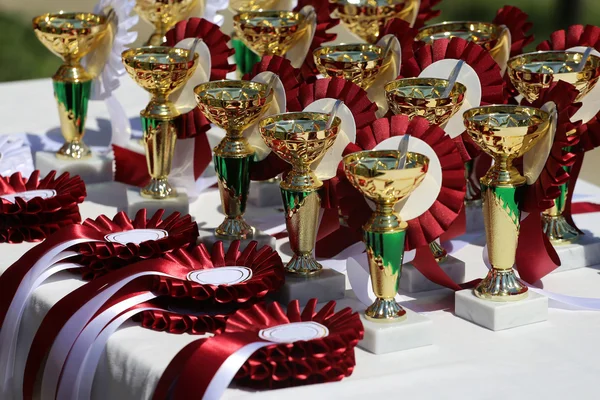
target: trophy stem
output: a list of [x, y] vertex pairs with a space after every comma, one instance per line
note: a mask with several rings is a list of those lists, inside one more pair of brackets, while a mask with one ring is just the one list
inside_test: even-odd
[[492, 268], [485, 279], [474, 289], [475, 295], [483, 299], [495, 301], [516, 301], [528, 296], [528, 288], [515, 275], [513, 267], [515, 261], [520, 225], [520, 212], [519, 205], [521, 188], [523, 183], [498, 184], [497, 182], [488, 180], [487, 175], [481, 181], [483, 209], [489, 260]]
[[445, 261], [446, 260], [448, 256], [447, 252], [440, 244], [435, 241], [434, 241], [429, 244], [429, 246], [431, 251], [437, 263], [441, 263]]
[[[568, 181], [560, 186], [560, 196], [554, 200], [554, 206], [546, 210], [542, 214], [542, 227], [543, 231], [547, 236], [552, 244], [556, 245], [573, 243], [579, 240], [580, 234], [578, 230], [567, 222], [563, 215], [567, 200], [569, 183]], [[565, 167], [566, 172], [570, 172], [571, 167]]]
[[398, 291], [403, 259], [407, 224], [399, 220], [393, 212], [393, 203], [376, 203], [376, 209], [371, 218], [363, 227], [363, 240], [366, 245], [373, 291], [377, 297], [376, 301], [364, 311], [366, 318], [377, 322], [396, 322], [405, 319], [406, 312], [394, 299]]
[[222, 224], [215, 231], [217, 237], [229, 240], [252, 238], [254, 230], [243, 218], [245, 211], [250, 185], [250, 166], [254, 156], [254, 151], [246, 139], [242, 135], [241, 131], [228, 131], [226, 136], [214, 150], [214, 160], [215, 170], [217, 175], [222, 207], [226, 217]]
[[477, 207], [481, 205], [481, 189], [479, 183], [476, 179], [471, 179], [473, 175], [474, 171], [474, 160], [471, 160], [465, 163], [466, 194], [465, 195], [465, 205], [470, 206]]
[[311, 275], [319, 273], [323, 267], [313, 258], [313, 251], [315, 246], [319, 220], [319, 213], [321, 205], [321, 200], [316, 188], [307, 188], [303, 190], [294, 190], [287, 188], [282, 181], [281, 190], [285, 212], [286, 226], [289, 236], [290, 245], [294, 255], [285, 268], [287, 272], [302, 275]]
[[155, 26], [155, 30], [148, 40], [145, 44], [145, 46], [161, 46], [166, 42], [165, 37], [168, 30], [164, 25], [160, 24], [161, 25]]
[[168, 181], [168, 176], [170, 173], [177, 135], [177, 130], [175, 122], [173, 118], [165, 117], [160, 118], [148, 116], [143, 111], [141, 118], [144, 135], [143, 140], [146, 153], [146, 159], [151, 180], [149, 184], [140, 191], [143, 197], [154, 199], [164, 199], [170, 197], [175, 197], [177, 194], [174, 188], [172, 188]]

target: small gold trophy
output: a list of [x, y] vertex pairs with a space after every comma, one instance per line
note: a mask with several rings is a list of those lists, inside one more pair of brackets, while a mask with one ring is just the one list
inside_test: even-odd
[[150, 93], [152, 97], [146, 108], [140, 113], [144, 135], [143, 141], [146, 152], [147, 164], [151, 179], [150, 183], [141, 190], [141, 195], [146, 198], [157, 199], [163, 199], [177, 196], [176, 191], [168, 182], [177, 136], [177, 129], [174, 121], [180, 114], [173, 103], [169, 99], [169, 95], [184, 85], [193, 74], [197, 66], [198, 56], [195, 52], [192, 58], [189, 50], [160, 46], [158, 47], [145, 47], [130, 49], [122, 53], [122, 60], [128, 73], [137, 84]]
[[194, 91], [199, 108], [211, 122], [226, 130], [226, 136], [214, 150], [214, 162], [223, 209], [226, 215], [224, 222], [216, 229], [215, 233], [218, 238], [229, 240], [252, 238], [254, 234], [254, 229], [246, 223], [243, 217], [246, 207], [250, 183], [250, 165], [254, 157], [255, 150], [243, 135], [243, 131], [255, 122], [268, 110], [273, 98], [273, 90], [269, 90], [268, 84], [249, 81], [240, 81], [225, 80], [205, 83], [195, 87]]
[[429, 159], [424, 155], [410, 152], [406, 153], [406, 166], [402, 169], [398, 169], [400, 153], [394, 150], [382, 150], [380, 151], [363, 151], [347, 155], [343, 158], [344, 171], [348, 180], [369, 199], [375, 202], [376, 208], [369, 220], [363, 227], [363, 240], [366, 246], [373, 291], [378, 298], [365, 311], [366, 319], [378, 322], [390, 322], [401, 321], [406, 318], [406, 312], [394, 299], [398, 291], [402, 268], [406, 232], [408, 225], [394, 211], [395, 204], [408, 197], [424, 179], [428, 169]]
[[341, 122], [339, 117], [334, 117], [331, 126], [327, 126], [331, 114], [308, 112], [279, 114], [267, 117], [259, 122], [260, 132], [266, 144], [282, 159], [292, 165], [292, 170], [287, 175], [280, 185], [286, 216], [286, 225], [294, 255], [286, 267], [287, 272], [303, 275], [311, 275], [319, 273], [323, 267], [312, 257], [316, 239], [321, 201], [317, 191], [323, 185], [311, 168], [311, 164], [320, 159], [333, 144], [339, 131]]
[[[600, 58], [592, 55], [587, 58], [585, 65], [579, 65], [584, 54], [577, 52], [553, 51], [544, 51], [524, 54], [511, 58], [508, 63], [508, 74], [515, 88], [530, 102], [537, 100], [542, 89], [550, 87], [554, 79], [566, 81], [576, 87], [580, 93], [575, 101], [581, 101], [594, 87], [600, 77]], [[561, 185], [561, 194], [555, 201], [555, 205], [542, 213], [543, 230], [554, 245], [576, 242], [580, 235], [577, 229], [571, 226], [562, 215], [566, 204], [569, 182]], [[574, 133], [569, 131], [567, 135]]]
[[161, 46], [165, 41], [165, 34], [180, 21], [186, 19], [197, 5], [199, 1], [205, 0], [136, 0], [135, 11], [146, 21], [155, 27], [155, 31], [150, 37], [146, 43], [147, 46]]
[[494, 105], [473, 108], [464, 113], [464, 122], [467, 132], [484, 151], [494, 158], [494, 163], [485, 176], [481, 178], [484, 217], [489, 260], [492, 267], [487, 275], [474, 290], [475, 295], [480, 298], [495, 301], [515, 301], [528, 297], [528, 287], [516, 277], [513, 267], [515, 260], [520, 224], [520, 211], [519, 206], [521, 190], [526, 180], [512, 164], [514, 159], [522, 156], [534, 146], [550, 129], [550, 114], [542, 110], [531, 107], [507, 105]]
[[488, 51], [501, 68], [503, 72], [506, 68], [506, 63], [510, 55], [510, 47], [511, 41], [510, 32], [506, 27], [484, 22], [442, 22], [444, 23], [426, 26], [420, 29], [415, 39], [430, 44], [439, 39], [447, 39], [456, 37], [471, 41], [481, 46]]
[[304, 14], [300, 12], [286, 11], [251, 11], [239, 13], [233, 17], [235, 32], [238, 38], [249, 48], [260, 56], [271, 55], [283, 56], [293, 47], [308, 27], [308, 20]]
[[315, 63], [319, 72], [325, 76], [343, 78], [356, 84], [366, 90], [371, 86], [381, 72], [388, 68], [390, 63], [390, 59], [385, 57], [385, 50], [382, 46], [367, 44], [349, 44], [345, 45], [338, 45], [326, 46], [318, 48], [313, 52]]
[[353, 33], [368, 43], [374, 44], [378, 40], [380, 31], [389, 20], [396, 18], [402, 19], [413, 25], [419, 10], [420, 0], [328, 0], [336, 6], [335, 7], [337, 14], [346, 27]]
[[84, 69], [80, 63], [83, 57], [97, 48], [108, 29], [107, 19], [103, 16], [89, 13], [65, 13], [61, 12], [54, 14], [44, 14], [33, 19], [33, 28], [38, 39], [52, 52], [61, 57], [64, 61], [52, 78], [53, 82], [54, 92], [58, 105], [62, 134], [66, 142], [57, 153], [58, 158], [69, 160], [86, 158], [91, 156], [91, 151], [83, 141], [87, 111], [93, 76]]

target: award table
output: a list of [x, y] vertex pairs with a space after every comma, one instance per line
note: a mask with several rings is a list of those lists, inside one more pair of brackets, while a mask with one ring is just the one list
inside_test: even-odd
[[[426, 314], [433, 322], [433, 345], [377, 356], [356, 348], [356, 366], [351, 376], [340, 382], [257, 392], [231, 387], [223, 394], [225, 399], [256, 397], [261, 399], [345, 398], [385, 397], [400, 394], [408, 398], [433, 398], [456, 399], [474, 396], [484, 399], [497, 399], [502, 393], [515, 398], [537, 398], [558, 399], [566, 396], [584, 399], [597, 398], [597, 377], [600, 372], [598, 334], [600, 330], [600, 313], [570, 308], [551, 299], [547, 321], [498, 332], [494, 332], [454, 316], [454, 293], [447, 289], [405, 295], [402, 306]], [[166, 366], [180, 350], [199, 336], [184, 334], [178, 335], [144, 329], [131, 320], [110, 337], [94, 378], [93, 399], [149, 399]], [[53, 142], [53, 132], [57, 132], [59, 124], [50, 91], [50, 79], [0, 84], [0, 91], [7, 100], [0, 110], [0, 134], [27, 135], [32, 147], [47, 146]], [[34, 292], [23, 316], [18, 341], [14, 387], [22, 384], [25, 359], [36, 331], [49, 309], [64, 296], [84, 284], [76, 275], [64, 272], [50, 278]], [[547, 291], [572, 296], [600, 298], [600, 270], [595, 266], [547, 275], [537, 286]], [[111, 182], [87, 185], [88, 196], [80, 206], [82, 218], [94, 218], [102, 214], [110, 216], [126, 207], [126, 185]], [[218, 190], [210, 187], [189, 205], [190, 213], [202, 229], [215, 228], [222, 220]], [[451, 254], [466, 263], [466, 281], [484, 276], [487, 270], [481, 255], [485, 240], [482, 232], [468, 236], [470, 242]], [[94, 102], [89, 107], [87, 141], [93, 147], [107, 147], [111, 130], [102, 103]], [[133, 122], [148, 99], [130, 80], [124, 79], [116, 94]], [[257, 226], [280, 217], [279, 226], [284, 224], [284, 214], [276, 207], [257, 208], [249, 205], [246, 215], [248, 222]], [[36, 244], [1, 244], [0, 272], [4, 270]], [[588, 235], [600, 236], [600, 213], [575, 214], [575, 222]], [[600, 189], [581, 180], [577, 186], [574, 201], [600, 202]], [[285, 263], [293, 255], [286, 238], [277, 240], [277, 249]], [[337, 302], [339, 308], [355, 304], [348, 280], [346, 298]], [[344, 270], [343, 260], [323, 261], [324, 266]], [[492, 385], [500, 391], [489, 390]]]

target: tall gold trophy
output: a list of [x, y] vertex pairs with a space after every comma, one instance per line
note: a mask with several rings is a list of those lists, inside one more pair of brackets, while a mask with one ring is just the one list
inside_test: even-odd
[[150, 183], [141, 190], [141, 195], [146, 198], [155, 199], [162, 199], [178, 196], [175, 190], [168, 182], [177, 136], [177, 129], [174, 121], [180, 114], [173, 103], [169, 100], [168, 96], [186, 83], [193, 74], [197, 66], [198, 55], [195, 53], [191, 58], [189, 50], [167, 47], [142, 47], [127, 50], [122, 53], [122, 60], [128, 73], [137, 84], [150, 93], [152, 97], [146, 108], [140, 112], [144, 134], [143, 138], [148, 168], [151, 178]]
[[[411, 119], [417, 116], [426, 118], [430, 124], [443, 127], [448, 121], [461, 107], [465, 97], [466, 87], [459, 82], [455, 82], [447, 97], [442, 96], [450, 83], [448, 80], [435, 78], [404, 78], [389, 82], [384, 87], [387, 100], [390, 107], [394, 114], [406, 115]], [[447, 251], [435, 241], [429, 244], [437, 263], [444, 261], [447, 257]]]
[[368, 43], [376, 43], [379, 38], [379, 32], [389, 20], [396, 18], [402, 19], [413, 24], [419, 11], [420, 0], [328, 0], [335, 5], [335, 9], [337, 14], [345, 26], [353, 33]]
[[422, 154], [407, 152], [406, 157], [406, 166], [398, 170], [399, 152], [392, 150], [362, 151], [345, 156], [343, 162], [345, 175], [353, 186], [363, 193], [365, 197], [375, 202], [376, 208], [369, 220], [363, 227], [363, 240], [366, 246], [373, 291], [378, 298], [365, 311], [366, 319], [378, 322], [390, 322], [401, 321], [406, 318], [406, 312], [394, 299], [398, 291], [402, 268], [407, 225], [394, 211], [395, 204], [408, 197], [422, 182], [428, 169], [429, 159]]
[[287, 272], [303, 275], [311, 275], [319, 273], [323, 267], [313, 258], [313, 252], [316, 240], [321, 202], [318, 190], [323, 184], [311, 169], [311, 164], [320, 159], [333, 144], [339, 131], [341, 122], [340, 117], [335, 117], [329, 127], [327, 126], [330, 115], [324, 113], [300, 112], [280, 114], [264, 118], [259, 123], [260, 132], [266, 144], [282, 159], [292, 165], [292, 170], [287, 175], [280, 185], [286, 216], [286, 225], [294, 255], [286, 267]]
[[348, 44], [342, 45], [323, 46], [317, 49], [313, 52], [315, 63], [320, 73], [325, 76], [342, 78], [351, 81], [366, 90], [372, 85], [380, 73], [389, 67], [390, 59], [386, 59], [385, 49], [381, 46], [369, 44]]
[[226, 217], [223, 223], [216, 229], [215, 234], [217, 238], [229, 240], [253, 238], [254, 229], [246, 223], [243, 217], [246, 207], [250, 182], [250, 165], [254, 157], [255, 151], [243, 135], [243, 131], [257, 120], [268, 110], [273, 98], [273, 91], [268, 89], [268, 85], [256, 82], [223, 80], [205, 83], [195, 87], [194, 91], [199, 108], [211, 122], [226, 130], [226, 136], [214, 150], [214, 155], [213, 159], [217, 175], [222, 204]]
[[486, 277], [473, 291], [476, 296], [483, 299], [502, 302], [519, 300], [528, 296], [528, 287], [516, 277], [513, 267], [515, 260], [520, 224], [520, 212], [519, 205], [521, 194], [521, 189], [525, 184], [526, 180], [512, 164], [514, 159], [522, 156], [534, 146], [550, 129], [550, 113], [531, 107], [504, 105], [489, 106], [473, 108], [464, 113], [464, 124], [469, 135], [484, 151], [494, 158], [494, 163], [485, 176], [481, 178], [484, 217], [489, 260], [492, 267]]
[[[581, 101], [596, 85], [600, 76], [600, 58], [590, 55], [581, 71], [577, 70], [582, 58], [582, 53], [576, 52], [554, 51], [546, 51], [524, 54], [511, 58], [508, 63], [508, 73], [513, 84], [521, 94], [530, 102], [537, 100], [542, 88], [548, 88], [555, 79], [562, 80], [572, 84], [580, 91], [576, 101]], [[580, 235], [577, 229], [571, 226], [562, 215], [566, 204], [569, 182], [561, 185], [561, 194], [555, 201], [555, 206], [543, 212], [542, 217], [544, 231], [553, 244], [573, 243], [578, 240]], [[571, 134], [575, 132], [567, 132]]]
[[33, 28], [38, 39], [52, 52], [61, 57], [64, 61], [52, 78], [55, 97], [58, 104], [62, 135], [65, 139], [65, 143], [57, 153], [58, 158], [69, 160], [87, 158], [91, 156], [91, 152], [89, 148], [83, 141], [87, 111], [93, 76], [84, 69], [80, 62], [83, 57], [97, 48], [109, 28], [105, 16], [89, 13], [60, 13], [46, 14], [33, 18]]
[[190, 14], [197, 5], [199, 1], [206, 1], [204, 0], [136, 0], [135, 11], [146, 21], [154, 26], [155, 30], [146, 43], [147, 46], [160, 46], [164, 43], [164, 39], [167, 32], [179, 22], [189, 17]]

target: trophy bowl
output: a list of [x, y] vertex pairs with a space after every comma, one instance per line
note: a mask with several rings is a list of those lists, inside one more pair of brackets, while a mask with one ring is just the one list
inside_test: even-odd
[[577, 88], [580, 93], [575, 101], [579, 101], [594, 88], [600, 76], [600, 57], [590, 55], [581, 71], [577, 71], [583, 55], [582, 53], [565, 51], [539, 51], [516, 56], [508, 60], [508, 73], [511, 81], [517, 90], [530, 102], [536, 101], [541, 90], [549, 87], [555, 78], [568, 82]]
[[462, 84], [456, 81], [448, 97], [444, 98], [440, 97], [449, 84], [449, 80], [434, 78], [404, 78], [389, 82], [384, 87], [386, 96], [391, 110], [396, 114], [401, 114], [408, 115], [410, 119], [416, 116], [421, 116], [427, 119], [431, 124], [442, 125], [446, 123], [461, 107], [465, 97], [466, 91], [466, 87]]
[[313, 55], [317, 68], [321, 74], [325, 76], [342, 78], [352, 82], [365, 89], [369, 88], [380, 73], [388, 67], [389, 61], [385, 61], [384, 49], [380, 46], [368, 44], [346, 44], [320, 47], [314, 50]]
[[278, 2], [278, 0], [229, 0], [229, 8], [235, 13], [250, 11], [259, 11], [272, 10]]
[[297, 41], [307, 28], [306, 19], [302, 13], [289, 11], [250, 11], [239, 13], [233, 17], [235, 34], [244, 42], [244, 44], [260, 56], [271, 55], [283, 56]]
[[363, 240], [366, 246], [372, 285], [376, 298], [375, 302], [366, 309], [365, 314], [367, 319], [378, 322], [395, 322], [404, 320], [406, 312], [394, 299], [398, 291], [402, 267], [407, 226], [394, 211], [394, 205], [411, 194], [424, 179], [428, 169], [429, 159], [421, 154], [410, 152], [406, 153], [406, 166], [402, 169], [397, 169], [400, 153], [395, 150], [381, 150], [379, 151], [363, 151], [347, 155], [343, 160], [344, 172], [350, 183], [366, 197], [375, 203], [375, 209], [370, 218], [363, 227]]
[[415, 38], [415, 40], [424, 42], [431, 45], [436, 39], [447, 39], [456, 37], [471, 41], [485, 48], [486, 50], [491, 51], [496, 47], [497, 42], [501, 35], [503, 29], [499, 26], [491, 23], [481, 22], [460, 21], [462, 22], [444, 22], [426, 26], [420, 29]]
[[136, 0], [135, 11], [146, 21], [155, 27], [155, 31], [146, 43], [147, 46], [161, 46], [164, 42], [164, 38], [167, 32], [179, 22], [187, 18], [196, 6], [199, 0]]
[[414, 19], [417, 16], [420, 0], [329, 0], [334, 4], [337, 15], [350, 31], [368, 43], [376, 44], [380, 31], [389, 20], [396, 18], [402, 19], [412, 24]]

